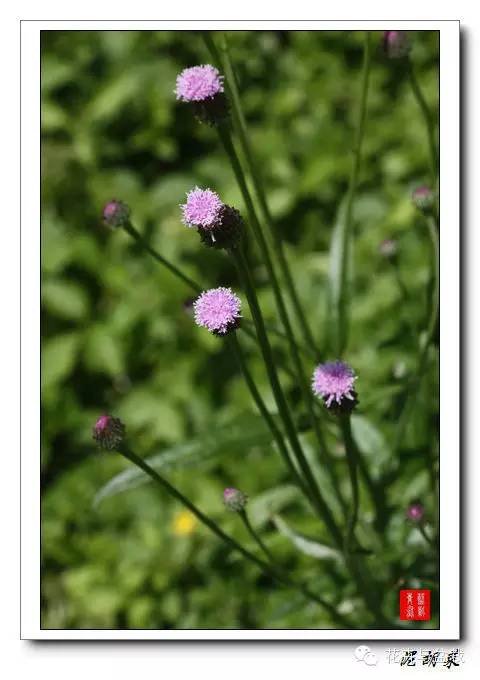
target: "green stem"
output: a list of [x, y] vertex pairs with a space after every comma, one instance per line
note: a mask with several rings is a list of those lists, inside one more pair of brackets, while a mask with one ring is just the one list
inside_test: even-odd
[[[320, 359], [316, 344], [299, 299], [285, 254], [283, 244], [279, 234], [273, 223], [272, 216], [268, 204], [261, 174], [251, 146], [241, 102], [237, 80], [231, 59], [225, 34], [223, 34], [222, 52], [224, 56], [223, 60], [229, 96], [232, 106], [234, 127], [239, 139], [253, 183], [254, 190], [268, 228], [268, 232], [285, 281], [288, 293], [299, 324], [302, 330], [306, 342], [315, 354], [316, 358]], [[205, 39], [214, 59], [218, 59], [219, 55], [210, 36]]]
[[119, 453], [149, 476], [175, 499], [181, 503], [221, 540], [232, 549], [236, 551], [259, 568], [266, 574], [281, 584], [299, 590], [322, 606], [331, 616], [334, 621], [347, 628], [351, 627], [350, 622], [345, 619], [328, 603], [311, 592], [302, 585], [297, 584], [274, 569], [267, 563], [256, 556], [227, 534], [211, 519], [178, 490], [152, 468], [141, 458], [126, 446], [122, 444], [118, 449]]
[[[365, 36], [360, 103], [354, 143], [354, 151], [353, 160], [348, 191], [346, 199], [343, 235], [343, 242], [340, 279], [340, 305], [345, 308], [347, 292], [347, 276], [352, 226], [353, 204], [358, 182], [361, 159], [362, 142], [364, 137], [369, 79], [371, 63], [371, 55], [370, 34], [367, 30]], [[345, 326], [344, 331], [336, 330], [336, 344], [337, 356], [341, 357], [347, 344], [348, 330]]]
[[309, 419], [318, 442], [321, 459], [330, 477], [334, 490], [342, 508], [344, 508], [344, 503], [334, 469], [332, 460], [330, 456], [322, 433], [314, 412], [313, 397], [304, 373], [301, 359], [283, 299], [265, 238], [257, 218], [251, 198], [240, 163], [226, 126], [218, 126], [218, 133], [228, 155], [244, 199], [251, 224], [257, 241], [265, 261], [271, 282], [278, 310], [285, 330], [298, 379], [298, 383], [307, 408]]
[[423, 116], [427, 132], [432, 180], [433, 187], [435, 188], [437, 183], [438, 167], [438, 157], [436, 147], [434, 123], [427, 104], [419, 85], [415, 73], [412, 62], [409, 59], [408, 68], [409, 81], [414, 95]]
[[426, 532], [424, 525], [421, 523], [417, 523], [417, 527], [422, 536], [429, 545], [433, 547], [435, 546], [435, 541], [431, 538], [430, 538]]
[[293, 421], [290, 414], [289, 408], [277, 375], [274, 358], [265, 328], [261, 311], [259, 306], [248, 263], [244, 251], [240, 248], [235, 259], [240, 276], [243, 281], [247, 297], [256, 328], [257, 335], [275, 400], [296, 460], [303, 474], [310, 491], [312, 500], [321, 518], [326, 524], [337, 545], [341, 544], [341, 534], [331, 513], [322, 495], [301, 447]]
[[427, 333], [425, 343], [427, 347], [434, 339], [437, 326], [439, 311], [440, 280], [439, 261], [439, 238], [434, 216], [430, 215], [426, 217], [432, 255], [432, 275], [433, 283], [432, 300], [430, 316], [427, 328]]
[[186, 275], [173, 264], [154, 249], [150, 245], [140, 234], [130, 222], [129, 222], [123, 227], [128, 234], [134, 238], [136, 242], [140, 245], [159, 263], [168, 269], [173, 274], [196, 292], [199, 293], [202, 291], [202, 287]]
[[253, 528], [251, 524], [248, 516], [245, 510], [238, 512], [246, 528], [251, 536], [274, 567], [277, 568], [275, 564], [275, 559], [272, 554], [268, 548], [262, 540], [257, 532]]
[[227, 339], [234, 353], [252, 397], [259, 411], [266, 422], [273, 436], [282, 457], [295, 481], [302, 491], [308, 498], [309, 492], [291, 460], [287, 447], [285, 443], [283, 434], [277, 426], [273, 417], [268, 410], [258, 390], [244, 358], [236, 333], [232, 333]]
[[431, 307], [424, 338], [422, 344], [418, 364], [414, 378], [409, 382], [402, 411], [399, 418], [394, 447], [394, 453], [396, 453], [403, 439], [407, 423], [418, 396], [422, 379], [428, 363], [428, 355], [430, 346], [434, 340], [438, 322], [439, 306], [440, 277], [439, 266], [439, 240], [437, 227], [433, 215], [427, 216], [427, 225], [432, 255], [432, 277], [433, 282]]
[[359, 488], [357, 467], [358, 467], [356, 446], [354, 444], [351, 430], [350, 415], [341, 417], [340, 424], [344, 441], [352, 493], [351, 500], [351, 508], [346, 531], [344, 543], [344, 548], [346, 555], [350, 555], [352, 551], [352, 543], [354, 539], [355, 528], [358, 520], [359, 504]]
[[342, 625], [345, 625], [346, 620], [338, 614], [334, 608], [303, 584], [293, 583], [281, 568], [276, 565], [274, 557], [259, 535], [252, 526], [246, 511], [241, 511], [239, 514], [248, 532], [272, 565], [272, 569], [279, 573], [283, 579], [288, 581], [297, 589], [305, 595], [309, 599], [319, 603], [326, 608], [328, 608], [332, 618]]
[[[129, 235], [154, 258], [156, 262], [167, 268], [170, 272], [194, 291], [199, 294], [204, 289], [201, 285], [189, 277], [152, 247], [140, 234], [136, 228], [130, 222], [123, 227]], [[271, 325], [267, 325], [269, 332], [278, 337], [283, 341], [287, 340], [286, 334]], [[241, 330], [256, 341], [256, 336], [251, 328], [246, 328], [243, 326]], [[310, 356], [310, 350], [302, 345], [297, 345], [298, 351]], [[251, 325], [254, 323], [249, 319], [244, 319], [244, 323]]]

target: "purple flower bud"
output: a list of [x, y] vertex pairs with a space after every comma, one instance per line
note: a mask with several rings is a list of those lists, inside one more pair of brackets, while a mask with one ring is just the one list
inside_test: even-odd
[[379, 245], [379, 252], [384, 258], [388, 259], [392, 259], [396, 256], [398, 248], [397, 240], [391, 239], [386, 239]]
[[248, 496], [241, 491], [235, 488], [225, 488], [223, 495], [225, 505], [228, 510], [236, 512], [240, 512], [244, 510], [247, 504], [248, 500]]
[[385, 31], [383, 35], [383, 48], [386, 55], [392, 59], [400, 59], [408, 56], [410, 49], [410, 42], [408, 32], [404, 31]]
[[183, 70], [177, 77], [175, 93], [178, 100], [190, 103], [194, 106], [194, 113], [200, 121], [215, 124], [220, 122], [228, 116], [228, 104], [224, 94], [223, 77], [215, 67], [207, 64], [191, 67]]
[[420, 503], [413, 503], [408, 507], [406, 512], [407, 518], [415, 522], [419, 522], [423, 520], [424, 514], [424, 506]]
[[195, 322], [200, 326], [205, 328], [215, 335], [223, 336], [239, 327], [240, 320], [241, 302], [239, 298], [234, 294], [230, 288], [220, 287], [202, 293], [196, 300], [194, 304], [194, 314]]
[[358, 402], [356, 393], [354, 389], [354, 383], [357, 378], [354, 373], [353, 369], [347, 364], [340, 361], [318, 364], [314, 371], [312, 381], [312, 389], [315, 395], [322, 397], [327, 408], [338, 414], [351, 412]]
[[209, 189], [201, 189], [196, 187], [187, 194], [187, 202], [180, 206], [183, 214], [182, 221], [188, 227], [196, 227], [202, 242], [209, 247], [231, 249], [237, 246], [243, 233], [243, 221], [238, 211], [232, 207], [224, 205], [217, 193]]
[[106, 450], [112, 450], [117, 448], [123, 441], [125, 434], [125, 427], [121, 420], [110, 415], [102, 415], [97, 420], [93, 428], [92, 434], [99, 447]]
[[434, 193], [429, 187], [425, 186], [420, 186], [413, 191], [412, 196], [412, 202], [420, 211], [424, 212], [428, 212], [433, 207], [434, 201]]
[[123, 227], [129, 221], [130, 213], [130, 209], [128, 205], [120, 201], [114, 200], [110, 200], [105, 206], [103, 210], [103, 220], [106, 225], [113, 228]]

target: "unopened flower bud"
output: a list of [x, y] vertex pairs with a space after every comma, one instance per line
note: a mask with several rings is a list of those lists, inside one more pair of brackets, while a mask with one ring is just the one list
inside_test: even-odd
[[412, 194], [412, 200], [414, 204], [420, 211], [425, 212], [430, 211], [433, 206], [434, 202], [434, 193], [429, 187], [425, 186], [421, 186], [416, 188]]
[[395, 59], [403, 58], [408, 56], [410, 49], [410, 42], [408, 32], [404, 31], [385, 31], [383, 35], [383, 49], [388, 58]]
[[226, 488], [223, 495], [224, 499], [224, 503], [227, 509], [234, 512], [242, 512], [245, 508], [247, 504], [248, 500], [248, 496], [241, 491], [235, 488]]
[[110, 415], [102, 415], [97, 420], [93, 428], [93, 437], [100, 448], [107, 450], [115, 450], [122, 442], [125, 435], [125, 427], [121, 420]]
[[103, 210], [103, 222], [108, 226], [114, 228], [122, 227], [129, 222], [130, 214], [130, 209], [128, 205], [120, 201], [114, 200], [110, 200], [105, 206]]
[[414, 522], [419, 522], [423, 519], [424, 515], [424, 506], [420, 503], [412, 503], [407, 509], [407, 518]]

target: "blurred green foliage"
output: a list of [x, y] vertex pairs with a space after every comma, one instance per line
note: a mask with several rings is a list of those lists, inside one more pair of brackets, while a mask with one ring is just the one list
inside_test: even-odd
[[[241, 197], [213, 129], [195, 122], [188, 107], [174, 101], [176, 74], [185, 67], [210, 60], [199, 32], [47, 31], [42, 34], [42, 624], [46, 628], [319, 628], [331, 625], [320, 608], [279, 587], [229, 551], [170, 500], [147, 484], [92, 504], [98, 489], [127, 465], [116, 455], [96, 452], [90, 430], [98, 413], [113, 412], [126, 422], [131, 442], [140, 455], [151, 455], [209, 433], [219, 441], [213, 455], [193, 456], [167, 473], [173, 482], [240, 540], [250, 543], [235, 515], [225, 516], [221, 500], [223, 486], [236, 485], [252, 497], [252, 518], [283, 565], [302, 576], [361, 625], [365, 622], [346, 574], [330, 561], [297, 551], [286, 533], [289, 526], [321, 541], [327, 537], [287, 483], [282, 464], [265, 435], [232, 445], [221, 437], [238, 420], [247, 433], [259, 425], [237, 366], [220, 341], [194, 325], [183, 304], [192, 293], [139, 250], [124, 232], [107, 232], [100, 220], [102, 205], [114, 197], [131, 205], [134, 224], [158, 250], [207, 287], [239, 284], [227, 256], [201, 248], [196, 234], [180, 225], [178, 205], [193, 185], [214, 187], [227, 203], [243, 208]], [[387, 61], [380, 50], [381, 33], [375, 33], [366, 133], [360, 184], [354, 208], [355, 234], [350, 340], [346, 356], [357, 372], [360, 404], [354, 430], [376, 477], [390, 469], [384, 536], [369, 560], [387, 586], [382, 596], [395, 617], [399, 584], [426, 584], [435, 590], [436, 564], [421, 536], [405, 522], [405, 506], [421, 497], [431, 518], [435, 511], [425, 459], [437, 452], [438, 412], [437, 357], [433, 355], [397, 458], [391, 450], [405, 382], [416, 368], [418, 336], [428, 314], [429, 244], [423, 221], [410, 204], [411, 188], [428, 180], [428, 150], [424, 125], [401, 62]], [[362, 35], [358, 32], [236, 32], [229, 37], [253, 147], [260, 161], [275, 222], [283, 237], [298, 289], [320, 348], [327, 353], [327, 302], [328, 254], [335, 215], [348, 186], [362, 55]], [[412, 33], [412, 56], [422, 89], [435, 117], [438, 113], [438, 34]], [[258, 351], [248, 339], [244, 343], [254, 375], [270, 408], [275, 409]], [[390, 236], [398, 241], [398, 270], [408, 295], [402, 295], [393, 266], [379, 255], [379, 243]], [[262, 307], [271, 324], [278, 321], [262, 265], [255, 270]], [[335, 426], [328, 423], [328, 437], [348, 494], [348, 480]], [[369, 541], [372, 511], [362, 489], [361, 530]], [[298, 389], [283, 375], [293, 405], [299, 401]], [[281, 343], [275, 343], [279, 364], [287, 360]], [[332, 494], [320, 468], [326, 495]]]

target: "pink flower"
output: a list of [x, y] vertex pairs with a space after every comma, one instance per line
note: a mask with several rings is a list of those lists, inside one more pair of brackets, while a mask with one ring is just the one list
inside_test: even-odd
[[187, 202], [180, 206], [183, 214], [183, 221], [186, 226], [204, 229], [212, 229], [219, 225], [224, 205], [217, 193], [209, 189], [202, 190], [198, 187], [196, 187], [187, 194]]
[[208, 65], [199, 65], [184, 69], [178, 76], [176, 82], [176, 88], [175, 92], [177, 99], [186, 102], [200, 102], [213, 97], [220, 93], [224, 93], [223, 78], [215, 67]]
[[354, 384], [356, 377], [351, 367], [347, 364], [340, 361], [336, 361], [318, 365], [315, 369], [312, 380], [312, 387], [314, 394], [323, 398], [328, 409], [335, 404], [344, 406], [344, 399], [351, 401], [353, 406], [356, 401], [356, 396], [354, 388]]
[[201, 294], [194, 303], [194, 314], [195, 322], [200, 326], [205, 328], [214, 334], [219, 335], [224, 335], [238, 327], [240, 317], [241, 303], [240, 299], [234, 294], [230, 288], [220, 287], [215, 289], [211, 289]]

